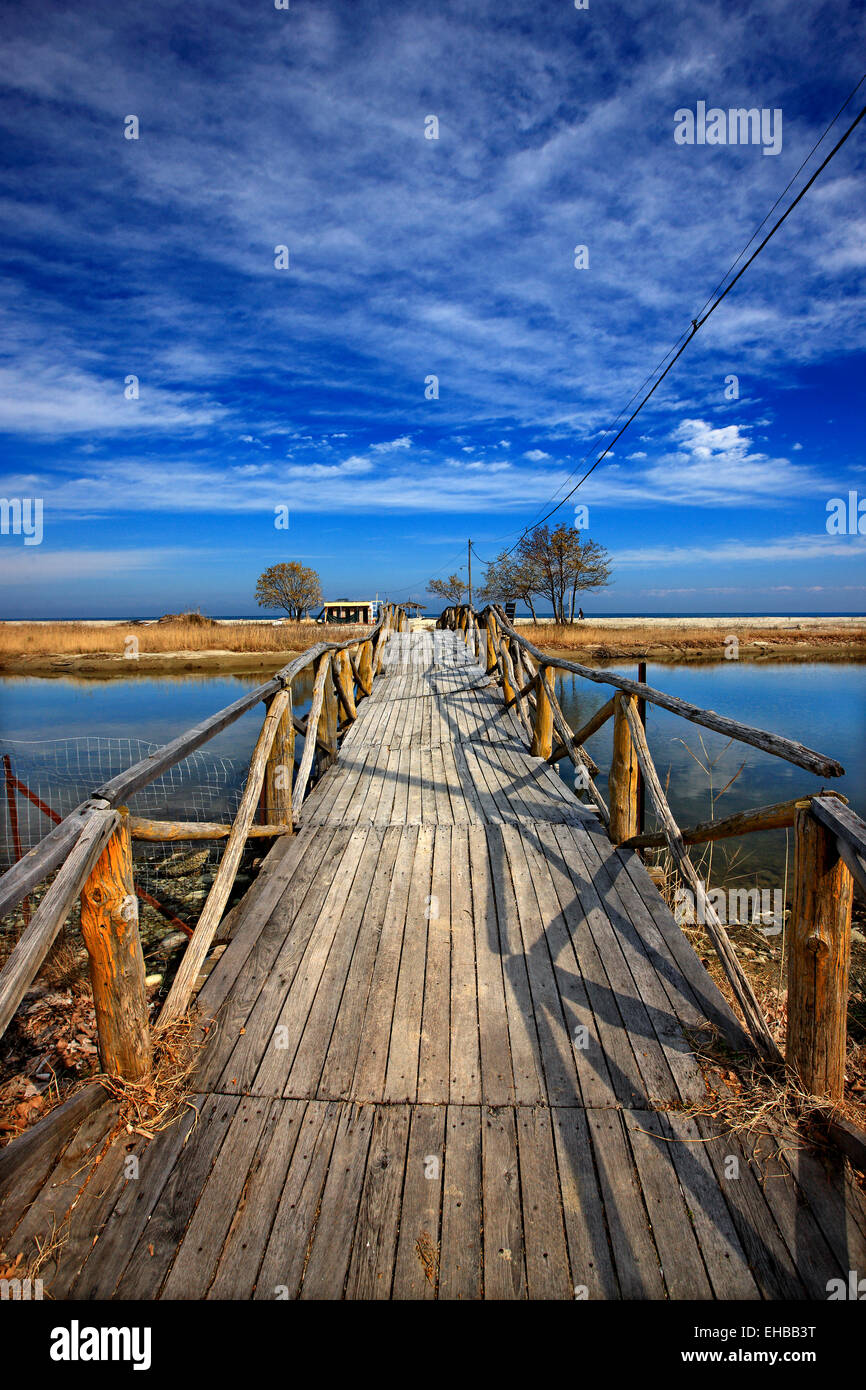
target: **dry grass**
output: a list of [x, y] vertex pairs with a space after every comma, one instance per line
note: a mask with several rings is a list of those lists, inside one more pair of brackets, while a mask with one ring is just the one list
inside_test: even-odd
[[[0, 1279], [27, 1281], [34, 1285], [48, 1261], [56, 1262], [69, 1237], [70, 1231], [70, 1212], [63, 1219], [58, 1225], [56, 1215], [51, 1214], [51, 1228], [43, 1234], [34, 1234], [29, 1241], [31, 1252], [29, 1259], [25, 1259], [24, 1251], [20, 1251], [11, 1261], [4, 1251], [0, 1252]], [[44, 1293], [51, 1297], [50, 1292], [45, 1288]], [[31, 1296], [40, 1297], [36, 1294]]]
[[[752, 1055], [732, 1052], [713, 1030], [713, 1036], [690, 1034], [688, 1039], [704, 1073], [708, 1093], [703, 1100], [684, 1107], [683, 1114], [708, 1118], [723, 1126], [727, 1132], [773, 1137], [781, 1129], [809, 1135], [818, 1112], [823, 1122], [827, 1117], [846, 1119], [862, 1130], [866, 1127], [866, 1106], [848, 1094], [839, 1102], [809, 1094], [790, 1071]], [[849, 1049], [847, 1072], [852, 1073], [862, 1067], [864, 1048], [854, 1047]]]
[[290, 622], [279, 623], [219, 624], [200, 620], [197, 615], [146, 625], [120, 623], [103, 626], [85, 623], [0, 623], [0, 658], [37, 656], [122, 655], [128, 650], [127, 639], [134, 636], [141, 654], [218, 650], [242, 653], [302, 651], [322, 640], [341, 641], [368, 633], [370, 628]]
[[799, 629], [795, 626], [765, 627], [742, 627], [735, 621], [716, 627], [699, 627], [688, 624], [641, 625], [607, 628], [600, 622], [597, 626], [591, 619], [569, 625], [547, 624], [520, 624], [520, 635], [542, 649], [561, 652], [570, 651], [591, 653], [597, 660], [620, 654], [631, 655], [666, 649], [687, 655], [714, 654], [720, 659], [724, 656], [726, 635], [731, 631], [738, 637], [741, 656], [750, 649], [829, 648], [841, 645], [862, 647], [866, 642], [866, 623], [861, 626], [834, 625], [831, 620], [825, 625]]
[[206, 1036], [194, 1015], [187, 1015], [166, 1025], [157, 1024], [152, 1031], [153, 1063], [151, 1073], [137, 1083], [100, 1074], [95, 1078], [119, 1103], [118, 1126], [147, 1138], [168, 1127], [190, 1104], [191, 1082], [199, 1052]]

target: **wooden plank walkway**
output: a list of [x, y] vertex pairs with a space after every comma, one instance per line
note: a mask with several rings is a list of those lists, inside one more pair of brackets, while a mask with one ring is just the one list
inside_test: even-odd
[[455, 633], [392, 635], [375, 688], [305, 806], [303, 831], [278, 842], [238, 912], [234, 936], [198, 997], [204, 1014], [216, 1019], [200, 1058], [194, 1110], [150, 1143], [131, 1135], [114, 1140], [87, 1182], [85, 1163], [102, 1145], [111, 1106], [84, 1122], [28, 1206], [13, 1192], [0, 1214], [0, 1242], [10, 1255], [71, 1212], [68, 1239], [43, 1277], [53, 1297], [202, 1299], [291, 1298], [826, 1298], [827, 1281], [866, 1267], [866, 1204], [843, 1162], [828, 1168], [781, 1133], [772, 1153], [683, 1113], [706, 1089], [687, 1037], [712, 1022], [735, 1047], [745, 1045], [743, 1030], [683, 936], [635, 853], [619, 852], [553, 769], [527, 753], [521, 728]]

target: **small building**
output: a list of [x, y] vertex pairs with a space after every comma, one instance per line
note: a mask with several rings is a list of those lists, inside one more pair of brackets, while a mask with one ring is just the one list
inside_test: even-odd
[[326, 623], [372, 625], [377, 620], [378, 612], [378, 603], [374, 600], [344, 600], [325, 602], [319, 620]]

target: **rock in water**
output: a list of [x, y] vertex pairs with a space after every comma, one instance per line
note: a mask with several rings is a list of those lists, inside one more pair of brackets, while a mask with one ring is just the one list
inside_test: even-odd
[[156, 951], [160, 954], [168, 956], [181, 947], [186, 945], [188, 938], [186, 934], [179, 931], [166, 934], [160, 941]]
[[208, 848], [187, 854], [173, 855], [160, 865], [158, 871], [160, 875], [173, 878], [189, 876], [199, 872], [210, 856]]

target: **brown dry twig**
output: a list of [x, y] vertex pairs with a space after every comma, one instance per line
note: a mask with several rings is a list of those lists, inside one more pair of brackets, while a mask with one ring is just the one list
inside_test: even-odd
[[416, 1241], [415, 1250], [424, 1268], [425, 1276], [430, 1284], [435, 1284], [438, 1273], [438, 1248], [427, 1231], [423, 1231]]
[[727, 1132], [774, 1138], [780, 1127], [798, 1135], [804, 1142], [816, 1143], [813, 1123], [816, 1109], [826, 1116], [846, 1118], [863, 1129], [866, 1118], [866, 1105], [848, 1098], [838, 1103], [810, 1095], [792, 1072], [751, 1054], [732, 1053], [716, 1031], [686, 1034], [687, 1038], [704, 1073], [707, 1091], [705, 1099], [682, 1107], [682, 1114], [694, 1117], [702, 1116], [721, 1123]]
[[148, 1077], [134, 1082], [100, 1074], [96, 1078], [119, 1102], [118, 1124], [128, 1131], [150, 1138], [170, 1125], [190, 1104], [191, 1080], [204, 1036], [194, 1015], [187, 1015], [166, 1025], [157, 1025], [153, 1031], [153, 1067]]

